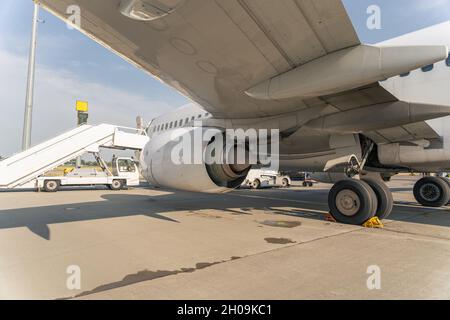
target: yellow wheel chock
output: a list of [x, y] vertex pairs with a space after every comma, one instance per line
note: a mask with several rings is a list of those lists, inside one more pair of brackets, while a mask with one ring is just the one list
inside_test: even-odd
[[384, 226], [381, 221], [380, 221], [378, 217], [375, 216], [366, 221], [362, 226], [368, 228], [383, 228]]
[[[379, 218], [375, 216], [366, 221], [362, 226], [368, 228], [382, 228], [384, 227], [383, 223], [379, 220]], [[333, 222], [337, 222], [333, 216], [329, 213], [325, 215], [324, 220], [326, 221]]]

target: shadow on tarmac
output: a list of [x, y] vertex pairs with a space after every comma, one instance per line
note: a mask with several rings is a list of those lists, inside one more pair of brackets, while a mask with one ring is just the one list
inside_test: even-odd
[[[274, 214], [289, 215], [322, 221], [324, 213], [328, 212], [327, 199], [328, 190], [324, 189], [316, 189], [295, 190], [285, 189], [283, 190], [240, 190], [227, 194], [214, 195], [184, 192], [179, 192], [153, 196], [149, 195], [117, 194], [108, 191], [101, 196], [102, 200], [91, 202], [44, 206], [38, 207], [0, 210], [0, 229], [27, 227], [31, 232], [46, 240], [51, 240], [50, 224], [54, 224], [133, 216], [139, 215], [162, 220], [172, 223], [180, 223], [166, 214], [175, 211], [220, 210], [234, 215], [251, 214], [251, 210], [263, 210]], [[407, 202], [397, 202], [389, 219], [396, 221], [405, 221], [424, 224], [450, 227], [449, 210], [421, 207], [416, 204]]]

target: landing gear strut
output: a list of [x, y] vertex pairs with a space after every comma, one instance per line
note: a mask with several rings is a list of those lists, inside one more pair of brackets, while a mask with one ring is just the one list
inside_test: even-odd
[[368, 156], [373, 148], [374, 144], [370, 143], [366, 149], [361, 164], [354, 155], [347, 157], [336, 159], [326, 166], [326, 168], [344, 164], [345, 171], [349, 179], [339, 181], [334, 185], [330, 191], [328, 199], [330, 213], [336, 221], [351, 224], [361, 225], [368, 220], [376, 216], [381, 220], [387, 218], [393, 209], [393, 198], [391, 192], [380, 176], [371, 176], [373, 175], [362, 176], [360, 180], [349, 178], [355, 175], [362, 175], [363, 168]]
[[424, 206], [433, 207], [439, 207], [447, 205], [450, 199], [450, 189], [448, 181], [443, 178], [437, 177], [433, 177], [429, 176], [421, 179], [416, 182], [413, 189], [414, 196], [417, 202]]

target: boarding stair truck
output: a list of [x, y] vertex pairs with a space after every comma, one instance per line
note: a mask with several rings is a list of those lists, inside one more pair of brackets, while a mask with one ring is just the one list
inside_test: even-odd
[[[106, 164], [99, 154], [101, 148], [124, 150], [132, 150], [141, 151], [150, 140], [145, 131], [146, 130], [115, 126], [110, 124], [102, 124], [98, 125], [83, 125], [35, 146], [27, 150], [0, 161], [0, 189], [26, 189], [33, 188], [39, 190], [56, 191], [62, 185], [94, 185], [99, 184], [108, 185], [112, 190], [139, 184], [139, 171], [132, 158], [119, 158], [114, 161], [112, 172], [107, 168]], [[97, 174], [91, 173], [87, 174], [77, 170], [61, 177], [44, 177], [46, 173], [69, 161], [87, 153], [93, 153], [103, 171]]]
[[112, 161], [112, 170], [109, 169], [106, 163], [98, 153], [94, 153], [98, 164], [102, 171], [98, 171], [95, 169], [89, 169], [77, 168], [61, 176], [45, 176], [37, 178], [37, 189], [46, 191], [47, 192], [57, 192], [62, 186], [89, 186], [104, 185], [108, 187], [112, 190], [120, 190], [130, 186], [138, 186], [140, 183], [140, 175], [138, 167], [133, 158], [126, 158], [122, 157], [116, 158], [114, 157]]

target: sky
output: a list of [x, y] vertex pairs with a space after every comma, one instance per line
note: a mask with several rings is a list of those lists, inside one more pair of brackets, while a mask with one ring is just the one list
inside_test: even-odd
[[[90, 102], [90, 123], [110, 123], [125, 126], [135, 127], [135, 117], [140, 114], [147, 121], [161, 114], [191, 102], [169, 87], [156, 80], [75, 30], [69, 30], [64, 23], [45, 11], [41, 9], [38, 37], [37, 61], [33, 120], [32, 145], [75, 127], [76, 120], [75, 100], [85, 100]], [[0, 155], [10, 155], [19, 151], [21, 144], [29, 49], [33, 4], [31, 0], [0, 0]], [[374, 43], [445, 21], [450, 20], [450, 0], [343, 0], [344, 4], [361, 40], [366, 43]], [[377, 5], [381, 10], [381, 30], [368, 30], [366, 22], [368, 17], [367, 8], [371, 5]]]

